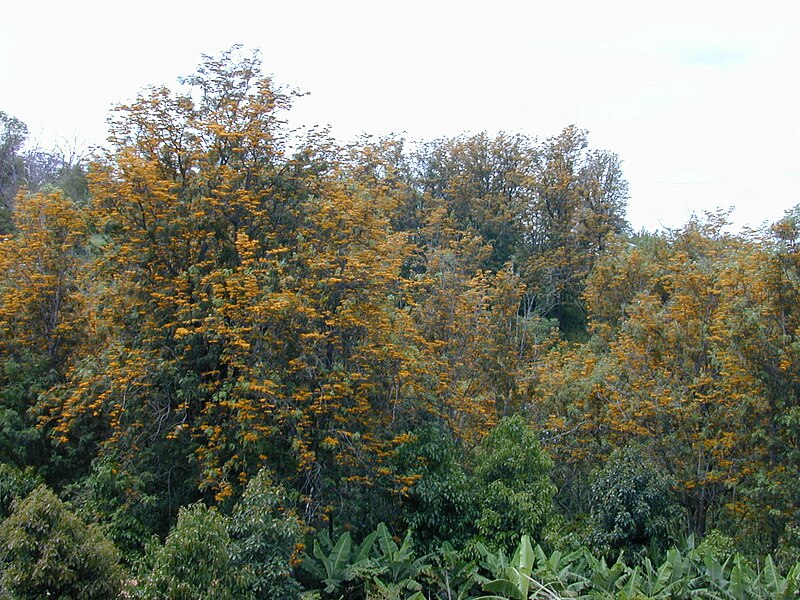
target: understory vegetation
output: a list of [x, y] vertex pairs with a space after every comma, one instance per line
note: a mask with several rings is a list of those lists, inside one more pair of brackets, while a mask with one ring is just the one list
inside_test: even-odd
[[0, 112], [0, 598], [381, 598], [385, 599], [570, 598], [795, 598], [800, 584], [800, 207], [763, 229], [732, 234], [724, 212], [694, 218], [677, 230], [634, 233], [625, 217], [628, 190], [617, 155], [589, 147], [588, 133], [573, 126], [544, 141], [521, 134], [476, 134], [424, 142], [368, 137], [343, 145], [322, 129], [295, 131], [288, 124], [292, 96], [262, 74], [258, 56], [235, 48], [204, 61], [176, 90], [156, 86], [112, 112], [108, 147], [85, 159], [25, 149], [26, 126]]

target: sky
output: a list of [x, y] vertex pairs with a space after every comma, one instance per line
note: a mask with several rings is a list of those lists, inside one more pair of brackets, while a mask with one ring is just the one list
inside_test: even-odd
[[177, 78], [193, 73], [203, 54], [215, 55], [237, 43], [260, 50], [265, 73], [283, 86], [309, 93], [296, 101], [288, 119], [293, 126], [330, 125], [338, 138], [349, 141], [361, 134], [400, 134], [413, 141], [470, 133], [521, 132], [544, 140], [572, 124], [589, 131], [590, 147], [614, 152], [620, 157], [630, 190], [628, 218], [636, 230], [680, 227], [693, 215], [732, 207], [731, 220], [736, 228], [776, 221], [800, 201], [800, 80], [800, 3], [795, 0], [674, 0], [658, 3], [624, 0], [491, 1], [241, 0], [222, 2], [171, 0], [124, 2], [88, 0], [27, 0], [4, 7], [0, 19], [0, 110], [25, 121], [38, 144], [103, 144], [110, 107], [133, 99], [147, 85], [177, 86]]

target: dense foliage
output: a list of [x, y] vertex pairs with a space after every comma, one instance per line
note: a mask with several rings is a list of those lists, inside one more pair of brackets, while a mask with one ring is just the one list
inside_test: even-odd
[[109, 145], [89, 162], [25, 148], [26, 125], [0, 114], [0, 596], [127, 597], [294, 598], [303, 593], [329, 598], [689, 597], [794, 597], [800, 573], [800, 211], [761, 231], [731, 234], [723, 213], [694, 219], [675, 231], [633, 234], [625, 218], [627, 188], [617, 156], [589, 148], [588, 133], [572, 126], [543, 142], [521, 134], [475, 135], [415, 143], [394, 137], [341, 144], [319, 129], [300, 134], [286, 126], [292, 96], [260, 73], [259, 57], [235, 49], [207, 58], [177, 91], [155, 86], [113, 112]]
[[122, 588], [122, 571], [117, 550], [96, 526], [84, 524], [47, 486], [40, 485], [27, 496], [16, 501], [13, 514], [0, 524], [0, 590], [14, 599], [47, 597], [100, 599], [114, 597]]

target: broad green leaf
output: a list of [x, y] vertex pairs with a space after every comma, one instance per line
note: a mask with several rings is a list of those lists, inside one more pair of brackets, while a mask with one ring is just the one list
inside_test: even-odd
[[329, 576], [334, 576], [342, 571], [348, 562], [352, 545], [352, 540], [349, 532], [345, 532], [340, 537], [331, 552], [330, 558], [331, 572], [329, 572]]
[[777, 571], [773, 562], [772, 558], [768, 555], [765, 561], [764, 569], [761, 574], [766, 588], [775, 600], [785, 598], [786, 585], [786, 581]]
[[[498, 594], [502, 594], [502, 596], [491, 596], [491, 598], [502, 598], [518, 600], [527, 600], [527, 595], [523, 595], [519, 588], [506, 578], [501, 580], [495, 580], [484, 584], [483, 589], [489, 592], [493, 592]], [[482, 596], [479, 598], [490, 598], [490, 596]]]

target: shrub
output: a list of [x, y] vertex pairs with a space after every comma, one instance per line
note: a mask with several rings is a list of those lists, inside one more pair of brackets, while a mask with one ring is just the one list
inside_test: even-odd
[[199, 503], [180, 509], [177, 522], [168, 535], [163, 545], [154, 540], [147, 549], [142, 583], [137, 592], [140, 597], [151, 599], [188, 600], [228, 600], [239, 597], [235, 573], [230, 560], [230, 541], [227, 530], [227, 522], [222, 514]]
[[684, 515], [674, 492], [672, 479], [636, 446], [615, 451], [604, 466], [593, 473], [591, 486], [593, 499], [591, 512], [592, 526], [590, 541], [601, 553], [612, 554], [622, 550], [634, 557], [640, 557], [647, 551], [662, 551], [676, 539]]
[[303, 538], [303, 523], [289, 507], [290, 497], [284, 487], [273, 484], [267, 470], [261, 470], [249, 483], [240, 502], [235, 506], [229, 528], [231, 543], [232, 559], [242, 578], [247, 591], [257, 598], [285, 599], [298, 597], [300, 586], [292, 576], [292, 564], [295, 560]]
[[475, 486], [478, 490], [480, 511], [477, 523], [479, 537], [485, 544], [512, 552], [517, 545], [520, 535], [528, 535], [539, 542], [545, 538], [556, 517], [553, 500], [556, 489], [548, 476], [553, 463], [541, 448], [536, 437], [520, 415], [502, 419], [479, 447], [475, 457]]
[[24, 499], [15, 501], [13, 512], [0, 526], [0, 585], [5, 597], [16, 599], [61, 598], [104, 599], [116, 597], [121, 587], [122, 573], [116, 548], [96, 527], [83, 523], [47, 486], [39, 485]]
[[15, 467], [4, 463], [0, 463], [0, 520], [7, 518], [11, 514], [12, 504], [16, 499], [25, 497], [43, 482], [31, 466], [23, 471]]
[[132, 562], [140, 558], [156, 527], [155, 517], [157, 513], [155, 509], [156, 501], [155, 496], [146, 494], [144, 483], [141, 477], [124, 468], [116, 461], [110, 457], [102, 457], [93, 462], [91, 472], [79, 482], [69, 487], [70, 497], [79, 514], [87, 521], [99, 523], [121, 552], [125, 560]]
[[418, 553], [432, 552], [446, 540], [456, 546], [462, 546], [472, 534], [477, 513], [476, 497], [471, 488], [470, 483], [458, 459], [456, 446], [448, 433], [436, 427], [427, 427], [419, 431], [415, 439], [402, 445], [398, 450], [396, 460], [399, 472], [413, 481], [403, 502], [402, 509], [403, 521], [411, 533], [414, 546]]

